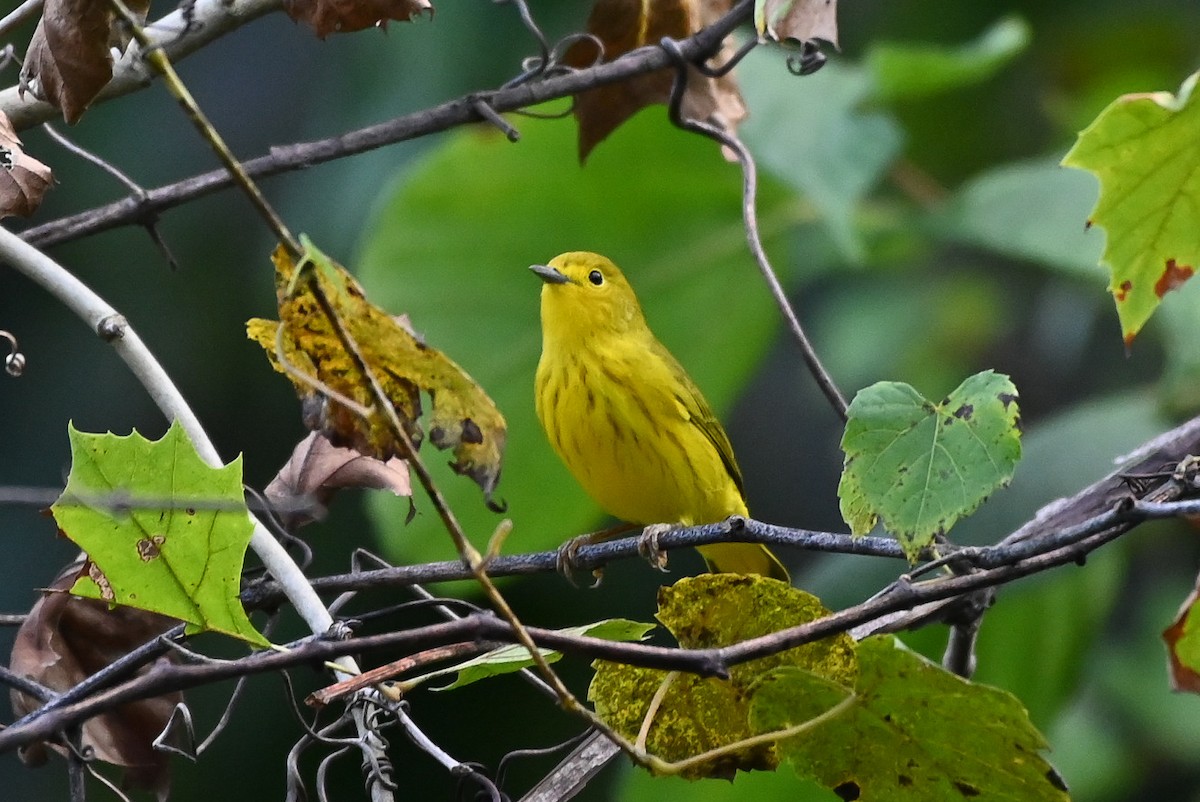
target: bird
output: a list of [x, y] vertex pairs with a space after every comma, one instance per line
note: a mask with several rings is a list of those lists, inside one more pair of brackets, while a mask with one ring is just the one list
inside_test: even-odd
[[[544, 265], [529, 266], [542, 281], [540, 304], [542, 350], [535, 378], [535, 409], [550, 444], [583, 489], [607, 514], [630, 524], [645, 526], [651, 538], [662, 531], [656, 525], [687, 526], [719, 522], [731, 516], [748, 517], [743, 480], [728, 436], [692, 378], [649, 328], [632, 286], [612, 260], [595, 253], [580, 251], [560, 254]], [[760, 575], [789, 582], [788, 573], [777, 557], [761, 543], [721, 543], [698, 547], [711, 571]]]

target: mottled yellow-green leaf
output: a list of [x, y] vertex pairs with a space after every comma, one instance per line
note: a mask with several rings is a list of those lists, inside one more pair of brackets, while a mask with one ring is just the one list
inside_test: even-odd
[[1026, 802], [1067, 802], [1063, 780], [1041, 754], [1048, 746], [1017, 699], [1005, 691], [967, 681], [916, 655], [890, 636], [875, 636], [858, 644], [859, 671], [855, 683], [848, 684], [794, 668], [781, 668], [763, 681], [751, 704], [751, 718], [758, 732], [771, 732], [810, 721], [853, 694], [853, 701], [846, 710], [778, 744], [781, 753], [799, 773], [830, 788], [842, 798], [870, 802], [927, 802], [931, 800], [1006, 800]]
[[1125, 343], [1129, 345], [1164, 297], [1193, 275], [1200, 253], [1197, 211], [1200, 207], [1200, 172], [1194, 168], [1200, 160], [1200, 103], [1192, 96], [1200, 73], [1193, 74], [1183, 83], [1177, 95], [1161, 92], [1131, 94], [1118, 97], [1082, 132], [1062, 164], [1094, 172], [1100, 182], [1100, 197], [1088, 223], [1104, 227], [1108, 239], [1101, 262], [1112, 272], [1109, 288], [1114, 297]]
[[150, 441], [135, 431], [128, 436], [82, 433], [69, 426], [72, 462], [66, 488], [51, 510], [61, 530], [88, 554], [90, 575], [79, 578], [71, 593], [163, 614], [187, 623], [189, 632], [216, 631], [262, 646], [270, 645], [248, 620], [239, 600], [241, 571], [253, 528], [244, 500], [240, 457], [222, 468], [213, 468], [202, 461], [177, 420], [160, 440]]
[[[247, 322], [247, 334], [264, 348], [274, 367], [292, 380], [301, 399], [306, 426], [325, 435], [335, 445], [349, 447], [382, 460], [407, 456], [403, 444], [396, 438], [378, 408], [371, 387], [339, 330], [348, 336], [379, 383], [411, 440], [418, 446], [425, 435], [420, 423], [422, 392], [427, 393], [433, 403], [427, 423], [428, 437], [439, 449], [454, 449], [453, 469], [473, 479], [482, 488], [489, 507], [503, 509], [491, 498], [500, 476], [506, 433], [505, 419], [485, 392], [452, 359], [418, 339], [405, 325], [368, 301], [361, 287], [348, 272], [303, 237], [304, 254], [296, 265], [282, 247], [274, 254], [277, 293], [281, 322], [253, 319]], [[368, 416], [328, 396], [326, 387], [371, 412]], [[314, 286], [329, 303], [329, 310], [324, 309]], [[279, 351], [284, 355], [287, 365], [280, 364]], [[330, 319], [330, 313], [337, 317], [338, 327]]]
[[[760, 678], [780, 666], [793, 666], [852, 685], [856, 670], [853, 640], [843, 634], [734, 667], [729, 680], [680, 673], [668, 679], [668, 672], [599, 661], [589, 694], [600, 716], [630, 739], [636, 738], [651, 707], [651, 700], [664, 683], [669, 683], [647, 733], [647, 751], [669, 761], [677, 761], [746, 739], [754, 734], [747, 715]], [[706, 574], [685, 579], [660, 591], [658, 619], [676, 636], [682, 647], [704, 648], [728, 645], [819, 618], [828, 612], [815, 597], [778, 581], [761, 577], [726, 574]], [[682, 774], [686, 777], [732, 777], [736, 770], [773, 769], [778, 761], [773, 747], [768, 744], [740, 749], [692, 767]]]

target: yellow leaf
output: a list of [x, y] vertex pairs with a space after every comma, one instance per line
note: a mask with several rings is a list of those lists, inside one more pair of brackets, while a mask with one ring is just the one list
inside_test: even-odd
[[[762, 680], [780, 667], [793, 667], [852, 687], [858, 671], [854, 645], [848, 635], [841, 634], [732, 667], [729, 680], [685, 674], [668, 677], [668, 672], [597, 660], [595, 673], [588, 695], [600, 717], [629, 738], [636, 738], [648, 715], [652, 722], [646, 730], [646, 749], [664, 760], [679, 761], [740, 742], [757, 734], [749, 719], [749, 710]], [[684, 579], [660, 591], [657, 617], [685, 648], [714, 648], [737, 643], [829, 614], [816, 597], [776, 580], [757, 576], [726, 574], [706, 574]], [[718, 777], [731, 779], [737, 770], [773, 770], [779, 762], [773, 743], [739, 747], [713, 756], [680, 772], [685, 778]], [[661, 695], [652, 711], [654, 695]]]
[[[422, 391], [430, 396], [432, 407], [427, 423], [429, 439], [440, 449], [453, 449], [452, 469], [475, 480], [483, 490], [488, 506], [500, 512], [504, 507], [491, 499], [499, 479], [506, 434], [504, 418], [484, 391], [453, 360], [417, 339], [402, 323], [368, 301], [359, 283], [343, 268], [302, 238], [305, 252], [297, 265], [282, 247], [275, 251], [276, 285], [281, 322], [253, 319], [247, 322], [247, 336], [261, 344], [276, 369], [289, 376], [299, 393], [306, 425], [336, 444], [382, 460], [408, 456], [378, 408], [369, 382], [343, 338], [343, 332], [381, 386], [398, 419], [416, 447], [425, 435], [420, 423]], [[357, 409], [338, 399], [337, 395], [356, 405]]]

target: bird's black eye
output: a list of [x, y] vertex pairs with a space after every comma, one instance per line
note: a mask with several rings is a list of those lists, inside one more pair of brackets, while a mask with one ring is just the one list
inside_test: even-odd
[[593, 285], [600, 286], [604, 280], [601, 271], [597, 270], [593, 270], [588, 274], [588, 279]]

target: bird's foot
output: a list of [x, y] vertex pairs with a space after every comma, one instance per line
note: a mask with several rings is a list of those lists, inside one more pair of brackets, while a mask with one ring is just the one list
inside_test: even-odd
[[[592, 545], [597, 542], [597, 535], [603, 533], [590, 533], [571, 538], [559, 547], [556, 554], [556, 568], [572, 585], [578, 587], [574, 577], [574, 572], [581, 567], [578, 562], [578, 552], [581, 547]], [[595, 588], [599, 586], [603, 578], [603, 566], [597, 566], [592, 572], [594, 579], [590, 587]]]
[[659, 523], [650, 525], [645, 527], [638, 542], [638, 553], [659, 571], [666, 572], [668, 559], [666, 552], [659, 547], [659, 539], [661, 535], [670, 531], [676, 527], [670, 524]]

